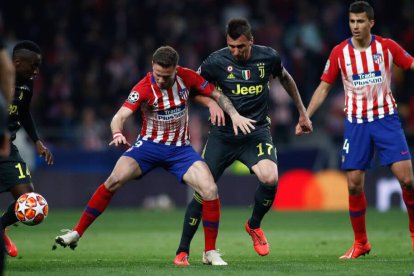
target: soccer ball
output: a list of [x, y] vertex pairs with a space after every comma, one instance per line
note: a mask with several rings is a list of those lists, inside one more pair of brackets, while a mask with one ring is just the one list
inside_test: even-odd
[[48, 204], [44, 197], [37, 193], [31, 192], [30, 193], [26, 193], [20, 196], [16, 202], [15, 207], [15, 214], [19, 221], [27, 225], [33, 226], [38, 224], [45, 220], [48, 214]]

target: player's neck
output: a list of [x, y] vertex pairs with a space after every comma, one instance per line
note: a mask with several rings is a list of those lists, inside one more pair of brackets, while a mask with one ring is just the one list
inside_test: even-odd
[[369, 36], [367, 36], [361, 39], [355, 39], [355, 37], [351, 37], [352, 43], [355, 49], [362, 51], [367, 49], [370, 45], [371, 44], [372, 36], [370, 33]]

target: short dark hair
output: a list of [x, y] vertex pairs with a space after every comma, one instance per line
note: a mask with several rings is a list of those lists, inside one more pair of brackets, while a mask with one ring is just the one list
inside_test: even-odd
[[250, 40], [252, 37], [252, 33], [251, 26], [247, 20], [248, 19], [242, 18], [233, 18], [228, 22], [226, 30], [226, 35], [230, 36], [232, 39], [236, 39], [243, 35], [248, 39]]
[[167, 68], [173, 66], [173, 67], [177, 66], [179, 58], [179, 54], [178, 53], [173, 47], [169, 46], [163, 46], [161, 47], [160, 47], [154, 52], [152, 60], [154, 64], [155, 63], [165, 68]]
[[41, 51], [39, 46], [34, 42], [29, 40], [24, 40], [19, 42], [14, 46], [12, 56], [13, 54], [13, 58], [15, 57], [16, 53], [20, 50], [28, 50], [36, 53], [40, 55], [41, 55]]
[[367, 15], [369, 20], [374, 20], [374, 11], [372, 7], [368, 2], [364, 1], [356, 1], [352, 3], [351, 3], [349, 7], [349, 13], [364, 13], [364, 11]]

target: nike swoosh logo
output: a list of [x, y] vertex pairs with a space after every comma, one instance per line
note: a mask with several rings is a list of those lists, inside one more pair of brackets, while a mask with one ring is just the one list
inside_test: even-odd
[[401, 155], [405, 155], [408, 154], [408, 151], [403, 151], [402, 150]]

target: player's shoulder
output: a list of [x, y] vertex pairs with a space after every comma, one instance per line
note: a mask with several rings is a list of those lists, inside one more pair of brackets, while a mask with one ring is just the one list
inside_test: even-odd
[[278, 52], [273, 48], [269, 46], [268, 46], [253, 44], [252, 46], [252, 50], [256, 53], [261, 54], [259, 55], [264, 55], [273, 56], [278, 55]]
[[178, 75], [187, 74], [191, 74], [196, 73], [195, 71], [187, 67], [177, 65], [176, 70]]
[[219, 64], [226, 60], [231, 60], [231, 54], [228, 48], [226, 47], [222, 48], [213, 52], [208, 56], [204, 62], [205, 63], [215, 64]]
[[187, 67], [179, 66], [176, 67], [177, 76], [178, 76], [185, 80], [185, 79], [190, 78], [194, 78], [196, 75], [198, 78], [198, 74], [193, 70]]
[[386, 47], [390, 47], [399, 46], [399, 44], [394, 40], [390, 38], [386, 38], [381, 36], [376, 35], [374, 36], [375, 40], [376, 41], [380, 43]]
[[351, 38], [348, 38], [344, 40], [334, 46], [331, 52], [333, 53], [337, 53], [342, 52], [344, 48], [348, 46], [352, 46], [352, 43], [350, 41]]

